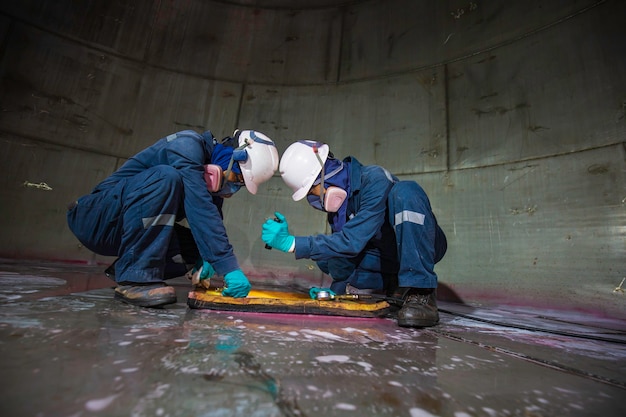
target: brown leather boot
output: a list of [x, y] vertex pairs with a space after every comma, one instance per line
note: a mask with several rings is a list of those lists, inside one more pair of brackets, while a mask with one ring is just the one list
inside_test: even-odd
[[142, 307], [159, 307], [164, 305], [176, 303], [176, 293], [174, 288], [161, 283], [145, 285], [130, 283], [124, 283], [125, 285], [118, 285], [115, 289], [115, 298], [127, 303]]
[[436, 300], [436, 291], [433, 289], [412, 289], [407, 292], [402, 308], [399, 310], [397, 318], [398, 325], [402, 327], [429, 327], [434, 326], [439, 322], [439, 318]]

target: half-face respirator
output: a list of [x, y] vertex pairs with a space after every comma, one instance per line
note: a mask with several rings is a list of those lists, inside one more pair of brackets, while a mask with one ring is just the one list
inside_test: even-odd
[[233, 168], [234, 163], [243, 162], [248, 161], [248, 154], [245, 149], [248, 144], [246, 141], [243, 145], [233, 150], [228, 166], [227, 170], [224, 172], [221, 166], [217, 164], [208, 164], [204, 166], [204, 178], [209, 192], [218, 196], [229, 196], [237, 192], [245, 183], [240, 181], [234, 182], [228, 180]]
[[[327, 175], [325, 172], [325, 164], [322, 160], [319, 155], [317, 144], [313, 146], [313, 150], [322, 168], [320, 175], [320, 179], [313, 183], [313, 187], [321, 184], [319, 197], [315, 195], [307, 195], [307, 201], [313, 208], [331, 213], [336, 213], [341, 207], [347, 197], [347, 192], [340, 187], [334, 186], [325, 187], [325, 179], [329, 179], [338, 173], [343, 169], [343, 164], [341, 161], [338, 167]], [[328, 157], [331, 158], [332, 154]]]
[[227, 174], [231, 173], [227, 170], [225, 175], [220, 165], [212, 164], [208, 164], [204, 166], [204, 178], [209, 192], [214, 195], [223, 197], [232, 195], [238, 191], [245, 183], [241, 181], [232, 182], [227, 180]]
[[222, 168], [218, 165], [214, 164], [208, 164], [204, 166], [204, 178], [209, 192], [214, 193], [218, 192], [222, 185], [222, 180], [223, 172]]
[[313, 208], [331, 213], [334, 213], [338, 211], [347, 197], [347, 192], [340, 187], [330, 186], [319, 197], [315, 195], [307, 195], [307, 201]]

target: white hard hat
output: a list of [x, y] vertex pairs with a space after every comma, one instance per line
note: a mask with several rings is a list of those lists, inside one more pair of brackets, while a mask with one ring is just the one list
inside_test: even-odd
[[279, 159], [277, 148], [272, 140], [261, 132], [250, 130], [244, 130], [239, 133], [239, 145], [247, 154], [247, 160], [238, 162], [241, 170], [247, 190], [252, 194], [256, 194], [259, 185], [271, 178], [278, 167]]
[[279, 171], [284, 181], [294, 192], [292, 197], [294, 201], [298, 201], [304, 198], [320, 173], [329, 153], [329, 145], [319, 142], [308, 140], [303, 140], [291, 144], [285, 151], [281, 157]]

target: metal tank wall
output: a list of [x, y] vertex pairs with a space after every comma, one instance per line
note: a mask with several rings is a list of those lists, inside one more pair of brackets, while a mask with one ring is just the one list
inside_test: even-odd
[[[258, 129], [275, 139], [281, 151], [298, 138], [328, 141], [337, 156], [355, 155], [362, 163], [383, 165], [402, 178], [416, 180], [425, 188], [450, 244], [447, 255], [437, 266], [443, 296], [471, 303], [523, 303], [624, 316], [624, 294], [613, 291], [626, 274], [626, 148], [626, 3], [618, 0], [431, 1], [399, 0], [332, 1], [242, 0], [120, 1], [24, 0], [0, 5], [0, 136], [4, 150], [0, 158], [0, 257], [17, 259], [46, 259], [107, 264], [110, 260], [83, 249], [65, 225], [65, 204], [88, 191], [134, 153], [171, 132], [186, 129], [211, 130], [221, 138], [237, 127]], [[225, 203], [225, 224], [241, 263], [253, 281], [282, 282], [292, 287], [329, 283], [311, 261], [264, 249], [260, 236], [261, 223], [277, 209], [285, 214], [295, 235], [326, 232], [325, 217], [302, 202], [295, 202], [277, 175], [252, 196], [243, 190]]]

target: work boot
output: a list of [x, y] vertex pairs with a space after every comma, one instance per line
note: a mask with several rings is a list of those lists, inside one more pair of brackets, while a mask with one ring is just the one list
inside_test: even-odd
[[112, 279], [115, 279], [115, 265], [117, 261], [117, 258], [113, 263], [106, 268], [104, 272], [106, 276]]
[[115, 289], [115, 298], [127, 303], [142, 307], [159, 307], [164, 305], [176, 303], [176, 296], [175, 289], [162, 283], [150, 284], [128, 283], [120, 283], [125, 285], [118, 285]]
[[402, 308], [399, 310], [397, 318], [398, 325], [402, 327], [430, 327], [436, 325], [439, 321], [439, 317], [436, 302], [436, 293], [434, 289], [411, 289], [406, 294]]

